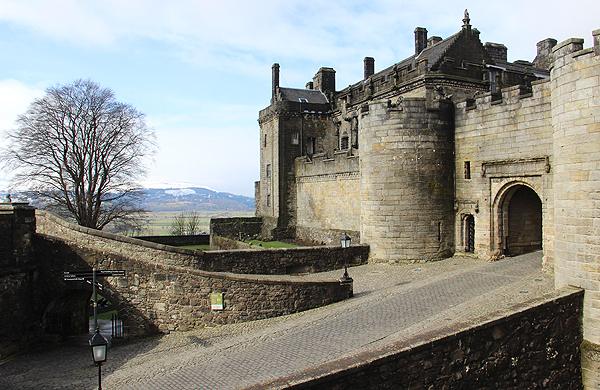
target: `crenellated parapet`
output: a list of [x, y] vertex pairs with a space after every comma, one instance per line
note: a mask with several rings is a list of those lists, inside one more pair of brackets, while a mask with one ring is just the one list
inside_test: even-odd
[[551, 89], [553, 128], [555, 215], [556, 226], [555, 251], [555, 281], [557, 287], [569, 285], [585, 288], [585, 293], [583, 326], [585, 343], [582, 365], [584, 388], [597, 389], [600, 385], [600, 373], [597, 368], [600, 357], [600, 314], [597, 309], [600, 305], [600, 221], [598, 198], [600, 191], [599, 159], [600, 153], [600, 29], [593, 32], [594, 46], [583, 49], [584, 39], [573, 38], [560, 43], [554, 47], [552, 53], [554, 61], [551, 70]]

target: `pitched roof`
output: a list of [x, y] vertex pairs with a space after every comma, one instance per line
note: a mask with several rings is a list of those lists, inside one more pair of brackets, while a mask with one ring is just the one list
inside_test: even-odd
[[428, 58], [428, 70], [431, 70], [433, 66], [437, 63], [449, 47], [456, 41], [460, 34], [459, 32], [431, 46], [427, 47], [420, 52], [414, 59], [416, 61], [422, 58]]
[[284, 88], [279, 87], [279, 93], [282, 101], [291, 101], [307, 103], [311, 103], [324, 104], [328, 103], [328, 99], [321, 91], [317, 90], [302, 89]]

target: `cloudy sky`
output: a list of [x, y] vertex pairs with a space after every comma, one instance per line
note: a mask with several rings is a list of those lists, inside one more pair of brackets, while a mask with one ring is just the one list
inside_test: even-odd
[[[364, 56], [375, 57], [376, 72], [413, 54], [415, 27], [426, 27], [430, 36], [448, 37], [460, 30], [465, 7], [469, 10], [472, 25], [480, 30], [482, 42], [504, 43], [508, 48], [509, 60], [534, 60], [537, 41], [550, 37], [562, 41], [572, 37], [585, 38], [584, 48], [592, 45], [592, 30], [600, 28], [600, 0], [563, 1], [458, 1], [352, 0], [338, 1], [316, 0], [258, 0], [254, 1], [162, 0], [0, 0], [0, 130], [11, 130], [18, 114], [23, 113], [33, 99], [42, 95], [47, 87], [87, 77], [114, 91], [118, 100], [132, 104], [147, 115], [147, 122], [155, 131], [160, 149], [149, 169], [148, 182], [205, 186], [217, 190], [253, 196], [254, 182], [259, 179], [258, 111], [269, 104], [271, 88], [271, 65], [277, 61], [281, 66], [281, 86], [302, 89], [322, 65], [336, 69], [336, 85], [339, 90], [362, 79]], [[11, 176], [6, 172], [0, 172], [0, 183]]]

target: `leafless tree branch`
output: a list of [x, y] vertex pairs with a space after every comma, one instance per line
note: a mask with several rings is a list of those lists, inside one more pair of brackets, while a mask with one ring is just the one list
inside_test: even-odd
[[0, 156], [5, 167], [14, 171], [13, 186], [29, 191], [46, 208], [63, 215], [72, 217], [82, 226], [100, 229], [111, 223], [127, 223], [134, 226], [133, 219], [142, 217], [145, 213], [139, 206], [142, 194], [138, 181], [145, 177], [144, 160], [153, 156], [156, 148], [154, 132], [146, 126], [144, 115], [130, 105], [116, 101], [112, 90], [104, 88], [90, 80], [77, 80], [72, 83], [48, 88], [45, 96], [34, 101], [23, 115], [19, 116], [16, 129], [8, 132], [9, 145]]

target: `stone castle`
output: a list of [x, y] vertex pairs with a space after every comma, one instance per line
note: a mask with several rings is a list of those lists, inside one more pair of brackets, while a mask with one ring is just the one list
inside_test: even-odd
[[535, 60], [507, 62], [507, 48], [499, 43], [482, 43], [466, 11], [461, 30], [448, 38], [428, 37], [426, 28], [415, 29], [415, 55], [375, 73], [374, 58], [364, 58], [364, 79], [337, 92], [334, 68], [322, 67], [304, 90], [279, 87], [279, 64], [272, 65], [272, 103], [259, 113], [261, 169], [260, 181], [256, 183], [256, 215], [263, 218], [263, 236], [333, 244], [346, 231], [354, 241], [371, 246], [370, 261], [391, 263], [442, 259], [457, 253], [470, 253], [485, 260], [543, 249], [545, 269], [554, 273], [557, 288], [568, 285], [585, 288], [583, 364], [585, 385], [590, 389], [600, 385], [600, 253], [600, 30], [593, 31], [593, 46], [584, 49], [584, 39], [573, 38], [560, 43], [551, 38], [538, 42]]

